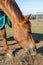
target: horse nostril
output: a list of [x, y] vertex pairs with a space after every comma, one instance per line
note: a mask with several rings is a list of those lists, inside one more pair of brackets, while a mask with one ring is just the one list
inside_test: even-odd
[[36, 55], [37, 53], [37, 49], [36, 48], [32, 49], [34, 48], [28, 48], [27, 52], [25, 53], [32, 55]]
[[36, 55], [37, 53], [37, 49], [35, 49], [37, 48], [33, 49], [33, 54]]

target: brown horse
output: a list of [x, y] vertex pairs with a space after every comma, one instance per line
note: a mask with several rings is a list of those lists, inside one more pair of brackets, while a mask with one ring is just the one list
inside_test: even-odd
[[[14, 1], [16, 0], [0, 0], [0, 9], [8, 16], [11, 21], [12, 25], [14, 29], [14, 37], [20, 45], [26, 52], [31, 54], [31, 55], [36, 53], [36, 46], [31, 33], [31, 24], [29, 20], [30, 16], [30, 15], [24, 17], [19, 8], [16, 2]], [[7, 44], [6, 35], [6, 33], [5, 26], [1, 31], [2, 38], [2, 42], [4, 50], [5, 50], [6, 54], [10, 55], [11, 53], [9, 48]]]

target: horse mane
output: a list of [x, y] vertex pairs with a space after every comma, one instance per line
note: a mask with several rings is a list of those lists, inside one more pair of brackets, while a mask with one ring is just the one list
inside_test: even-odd
[[14, 11], [16, 15], [19, 19], [23, 19], [24, 17], [20, 9], [15, 1], [16, 0], [9, 0], [9, 4], [12, 10], [13, 11]]
[[[6, 9], [8, 9], [9, 12], [11, 12], [11, 14], [13, 14], [13, 17], [16, 16], [16, 18], [18, 19], [18, 21], [20, 21], [25, 18], [24, 17], [18, 5], [17, 5], [17, 3], [15, 2], [15, 0], [2, 0], [2, 1], [0, 1], [0, 3], [5, 4]], [[8, 8], [7, 8], [8, 7]], [[7, 15], [7, 14], [6, 15]]]
[[8, 0], [10, 1], [6, 0], [8, 1], [8, 5], [9, 5], [13, 13], [14, 12], [20, 21], [21, 20], [24, 18], [24, 17], [19, 7], [15, 1], [16, 0]]

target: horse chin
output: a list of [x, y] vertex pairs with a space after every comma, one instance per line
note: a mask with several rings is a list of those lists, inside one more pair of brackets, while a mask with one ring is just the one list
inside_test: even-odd
[[37, 55], [37, 49], [35, 48], [28, 48], [26, 52], [26, 54], [33, 56]]

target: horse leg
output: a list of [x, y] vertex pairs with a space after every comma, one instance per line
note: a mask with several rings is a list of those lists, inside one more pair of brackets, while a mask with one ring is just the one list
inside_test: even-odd
[[7, 55], [11, 56], [12, 53], [11, 52], [8, 46], [6, 38], [6, 31], [5, 27], [1, 30], [2, 36], [1, 34], [2, 38], [2, 41], [3, 49], [6, 53]]

